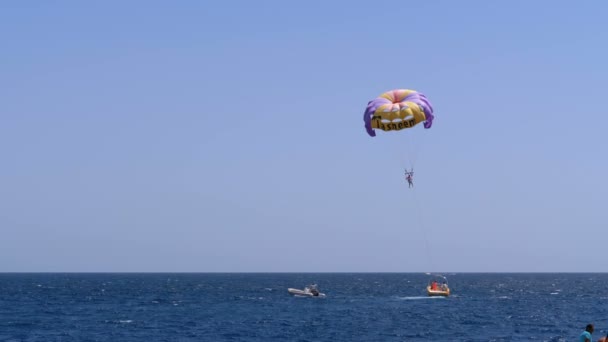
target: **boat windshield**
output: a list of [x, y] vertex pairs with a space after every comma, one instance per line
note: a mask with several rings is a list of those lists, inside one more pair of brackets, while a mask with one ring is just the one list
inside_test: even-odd
[[443, 287], [443, 286], [447, 287], [448, 286], [448, 282], [446, 277], [439, 275], [432, 275], [430, 279], [429, 280], [428, 285], [431, 286]]

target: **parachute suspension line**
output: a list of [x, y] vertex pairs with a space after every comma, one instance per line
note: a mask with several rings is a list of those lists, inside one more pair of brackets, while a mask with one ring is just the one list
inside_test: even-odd
[[414, 166], [414, 161], [412, 157], [415, 155], [411, 152], [414, 150], [413, 141], [412, 137], [396, 137], [389, 137], [395, 140], [391, 144], [390, 148], [392, 156], [394, 154], [393, 160], [398, 161], [402, 177], [401, 180], [405, 181], [403, 173], [404, 169], [411, 172]]
[[[415, 166], [415, 164], [417, 160], [417, 145], [416, 147], [417, 142], [414, 138], [414, 134], [408, 134], [407, 141], [408, 139], [407, 146], [407, 156], [409, 164], [410, 172]], [[414, 133], [416, 132], [412, 132], [410, 133]]]
[[427, 132], [413, 132], [406, 134], [402, 141], [403, 142], [399, 149], [399, 158], [402, 164], [402, 168], [404, 168], [410, 171], [414, 171], [415, 167], [416, 167], [419, 155], [423, 152], [422, 150], [424, 146], [425, 134]]
[[412, 172], [415, 167], [416, 161], [416, 150], [417, 148], [415, 140], [409, 133], [407, 137], [396, 137], [395, 146], [391, 146], [391, 149], [395, 156], [395, 160], [398, 160], [402, 175], [404, 171]]

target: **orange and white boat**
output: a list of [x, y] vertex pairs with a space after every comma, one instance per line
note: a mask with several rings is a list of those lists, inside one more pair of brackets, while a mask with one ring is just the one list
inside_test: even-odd
[[435, 275], [431, 277], [426, 288], [428, 296], [441, 296], [446, 297], [450, 295], [450, 289], [448, 285], [447, 278], [443, 276], [439, 275]]

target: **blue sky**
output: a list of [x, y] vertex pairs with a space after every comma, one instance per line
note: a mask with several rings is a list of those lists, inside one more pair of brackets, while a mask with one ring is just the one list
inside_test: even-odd
[[[1, 2], [0, 7], [0, 157], [0, 271], [16, 271], [389, 272], [499, 272], [608, 271], [602, 251], [608, 238], [606, 128], [608, 3], [597, 0], [574, 4], [564, 1], [412, 1], [387, 4], [370, 1], [209, 1]], [[361, 118], [367, 102], [386, 90], [406, 87], [424, 92], [433, 103], [436, 117], [433, 127], [367, 135]], [[403, 179], [403, 166], [415, 166], [415, 190], [408, 189]]]

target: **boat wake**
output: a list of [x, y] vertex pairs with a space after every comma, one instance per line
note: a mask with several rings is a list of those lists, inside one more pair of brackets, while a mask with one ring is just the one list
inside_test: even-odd
[[397, 299], [402, 300], [420, 300], [439, 299], [446, 299], [446, 297], [440, 296], [406, 296], [404, 297], [397, 297]]

